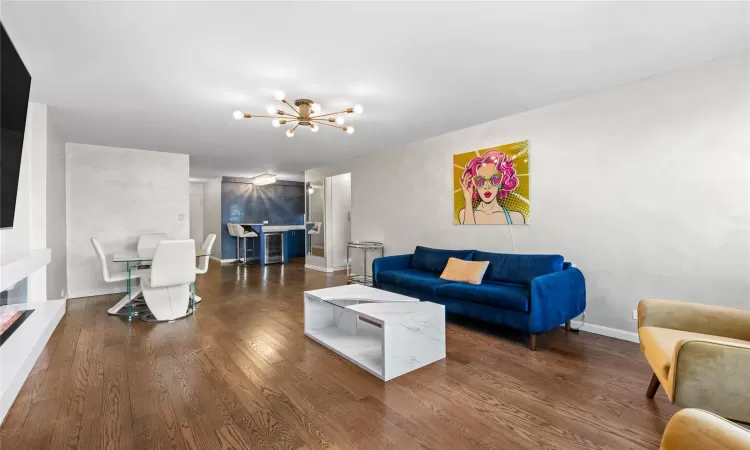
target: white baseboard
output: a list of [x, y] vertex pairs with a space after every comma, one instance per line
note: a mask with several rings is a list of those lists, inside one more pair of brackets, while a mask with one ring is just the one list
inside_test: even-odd
[[330, 273], [334, 271], [333, 269], [330, 269], [323, 267], [310, 264], [305, 264], [304, 268], [321, 272]]
[[636, 343], [639, 343], [639, 339], [637, 333], [612, 328], [599, 325], [586, 323], [582, 325], [580, 321], [571, 321], [571, 326], [580, 330], [583, 331], [605, 336]]

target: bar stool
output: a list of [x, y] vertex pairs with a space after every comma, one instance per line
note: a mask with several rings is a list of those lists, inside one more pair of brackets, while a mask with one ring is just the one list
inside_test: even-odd
[[[237, 230], [237, 234], [238, 238], [242, 238], [244, 243], [243, 260], [243, 264], [247, 265], [252, 264], [247, 261], [247, 240], [248, 238], [252, 239], [258, 237], [258, 234], [253, 231], [249, 231], [245, 229], [242, 225], [236, 223]], [[252, 249], [253, 257], [255, 256], [255, 245], [253, 240], [253, 245]]]
[[238, 235], [238, 227], [241, 228], [240, 226], [232, 223], [227, 223], [227, 228], [229, 235], [235, 238], [236, 242], [236, 263], [239, 264], [241, 263], [240, 256], [240, 247], [239, 245], [240, 239]]

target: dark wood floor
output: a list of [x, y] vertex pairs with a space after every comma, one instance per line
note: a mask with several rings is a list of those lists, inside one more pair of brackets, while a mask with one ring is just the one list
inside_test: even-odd
[[154, 325], [107, 316], [106, 311], [117, 295], [73, 300], [1, 427], [1, 449], [84, 448], [89, 449], [204, 448], [258, 449], [263, 448], [431, 448], [435, 449], [512, 448], [657, 448], [666, 422], [676, 410], [660, 391], [653, 402], [644, 396], [651, 372], [635, 344], [586, 333], [577, 334], [556, 330], [540, 338], [537, 353], [527, 350], [522, 336], [452, 319], [447, 328], [447, 359], [384, 383], [303, 336], [302, 291], [341, 284], [344, 277], [305, 270], [300, 261], [286, 266], [237, 268], [212, 264], [208, 274], [199, 278], [197, 290], [204, 300], [194, 316], [174, 323]]

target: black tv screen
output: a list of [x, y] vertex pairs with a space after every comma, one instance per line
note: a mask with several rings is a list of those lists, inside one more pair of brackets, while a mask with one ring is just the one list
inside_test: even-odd
[[4, 26], [0, 23], [1, 32], [0, 49], [0, 220], [0, 228], [9, 228], [13, 227], [24, 137], [29, 95], [31, 82], [31, 77], [5, 30]]

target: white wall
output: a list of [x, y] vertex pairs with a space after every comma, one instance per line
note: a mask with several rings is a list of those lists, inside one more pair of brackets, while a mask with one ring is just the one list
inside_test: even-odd
[[47, 122], [47, 163], [46, 186], [46, 239], [47, 247], [51, 249], [51, 261], [46, 267], [47, 283], [47, 290], [46, 294], [48, 299], [57, 299], [66, 298], [67, 288], [66, 220], [66, 201], [65, 194], [66, 190], [65, 175], [65, 144], [61, 137], [58, 122], [60, 111], [49, 106]]
[[[46, 244], [46, 177], [47, 155], [47, 105], [36, 103], [29, 103], [27, 116], [18, 187], [14, 224], [12, 229], [0, 230], [0, 253], [11, 253], [26, 252], [32, 249], [44, 249]], [[34, 302], [46, 301], [46, 270], [39, 270], [28, 277], [27, 300]]]
[[203, 187], [203, 204], [204, 218], [203, 222], [204, 234], [215, 234], [217, 237], [212, 248], [211, 255], [216, 259], [221, 259], [222, 238], [221, 227], [221, 190], [222, 178], [218, 177], [205, 183]]
[[134, 251], [138, 235], [149, 232], [166, 232], [170, 238], [185, 239], [189, 238], [189, 156], [185, 155], [141, 150], [68, 143], [66, 147], [66, 168], [68, 296], [72, 298], [125, 291], [125, 283], [107, 283], [103, 280], [99, 262], [90, 242], [91, 237], [97, 237], [105, 251], [111, 271], [125, 271], [125, 265], [111, 263], [113, 252]]
[[506, 226], [453, 226], [452, 154], [529, 139], [530, 147], [532, 226], [513, 226], [519, 253], [558, 253], [577, 263], [587, 280], [587, 322], [621, 330], [636, 331], [632, 311], [641, 297], [657, 297], [750, 308], [750, 160], [750, 110], [750, 59], [747, 53], [693, 67], [421, 141], [395, 151], [370, 154], [331, 166], [306, 171], [306, 181], [349, 171], [352, 175], [352, 239], [384, 241], [387, 254], [408, 253], [418, 244], [442, 248], [470, 248], [511, 253], [512, 249]]
[[190, 233], [190, 237], [195, 240], [196, 243], [202, 243], [205, 236], [203, 229], [204, 212], [203, 211], [203, 183], [191, 182], [189, 185], [189, 191], [190, 199], [189, 203]]

